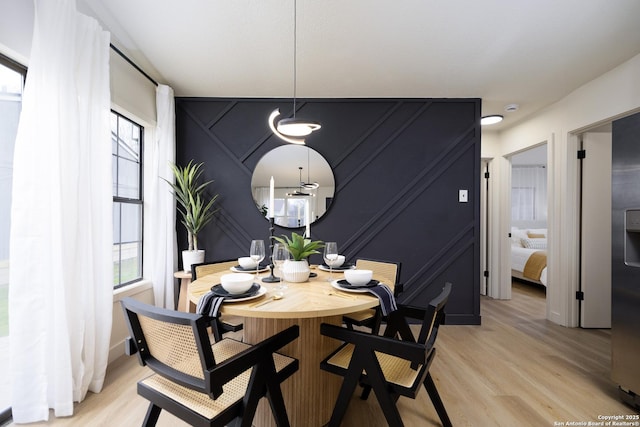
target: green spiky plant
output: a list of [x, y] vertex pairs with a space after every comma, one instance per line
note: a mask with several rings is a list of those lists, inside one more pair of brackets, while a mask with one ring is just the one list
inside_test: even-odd
[[218, 193], [208, 200], [205, 191], [207, 186], [213, 182], [212, 180], [199, 184], [198, 182], [203, 172], [202, 168], [204, 163], [195, 164], [192, 160], [184, 167], [173, 164], [171, 166], [175, 179], [175, 184], [167, 181], [172, 188], [174, 196], [178, 204], [177, 208], [183, 217], [181, 221], [187, 230], [188, 236], [188, 250], [198, 250], [198, 242], [197, 235], [212, 219], [217, 209], [213, 209], [213, 205], [218, 197]]
[[285, 245], [291, 254], [293, 260], [298, 261], [305, 259], [311, 255], [321, 253], [317, 250], [324, 247], [324, 243], [321, 241], [311, 241], [310, 239], [306, 239], [302, 236], [292, 231], [290, 239], [288, 236], [284, 235], [280, 237], [273, 236], [273, 239]]

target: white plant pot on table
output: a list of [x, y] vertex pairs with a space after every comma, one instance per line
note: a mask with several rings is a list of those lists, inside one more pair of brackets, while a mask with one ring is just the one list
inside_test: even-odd
[[282, 273], [284, 276], [285, 281], [289, 282], [298, 283], [307, 281], [309, 277], [310, 273], [310, 269], [307, 260], [296, 261], [292, 260], [285, 261], [282, 269]]

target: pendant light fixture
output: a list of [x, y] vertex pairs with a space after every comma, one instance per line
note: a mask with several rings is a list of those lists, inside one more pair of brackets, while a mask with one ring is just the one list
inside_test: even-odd
[[287, 196], [292, 197], [304, 197], [312, 195], [304, 192], [302, 191], [303, 187], [302, 175], [302, 168], [303, 170], [302, 166], [298, 167], [299, 171], [299, 189], [295, 191], [290, 193], [286, 193]]
[[305, 144], [305, 137], [321, 127], [320, 122], [302, 119], [296, 117], [296, 100], [297, 78], [297, 0], [294, 0], [294, 38], [293, 61], [294, 65], [293, 70], [293, 118], [285, 118], [275, 122], [280, 115], [279, 109], [275, 109], [271, 114], [268, 121], [271, 129], [273, 133], [285, 141], [296, 144]]
[[319, 188], [319, 183], [310, 181], [310, 149], [307, 149], [307, 180], [308, 181], [304, 182], [301, 181], [301, 187], [305, 189], [312, 190]]

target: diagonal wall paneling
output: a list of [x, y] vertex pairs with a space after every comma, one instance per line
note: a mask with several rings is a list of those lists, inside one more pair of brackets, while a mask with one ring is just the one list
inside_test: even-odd
[[[336, 240], [349, 261], [361, 257], [402, 261], [402, 281], [406, 289], [399, 300], [405, 304], [424, 306], [439, 292], [445, 281], [453, 282], [454, 289], [447, 308], [447, 324], [480, 324], [479, 206], [480, 184], [480, 99], [314, 99], [297, 101], [297, 116], [312, 118], [322, 123], [322, 129], [307, 138], [307, 144], [326, 158], [334, 172], [337, 190], [329, 211], [311, 226], [313, 239]], [[292, 99], [177, 98], [176, 103], [177, 145], [177, 163], [185, 164], [192, 159], [205, 162], [205, 178], [214, 180], [212, 191], [219, 194], [219, 212], [200, 238], [208, 261], [236, 258], [247, 254], [252, 238], [269, 239], [268, 221], [256, 210], [250, 191], [251, 173], [264, 153], [284, 143], [270, 132], [267, 121], [270, 112], [279, 107], [284, 117], [291, 114]], [[469, 203], [458, 203], [458, 189], [468, 189]], [[186, 235], [178, 222], [179, 247], [186, 247]], [[276, 227], [275, 235], [288, 233], [292, 230]], [[322, 262], [317, 255], [311, 262]]]

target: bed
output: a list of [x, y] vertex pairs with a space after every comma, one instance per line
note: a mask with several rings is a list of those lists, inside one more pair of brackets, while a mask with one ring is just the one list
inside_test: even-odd
[[547, 229], [524, 229], [512, 228], [511, 233], [511, 259], [512, 277], [542, 285], [547, 287]]

